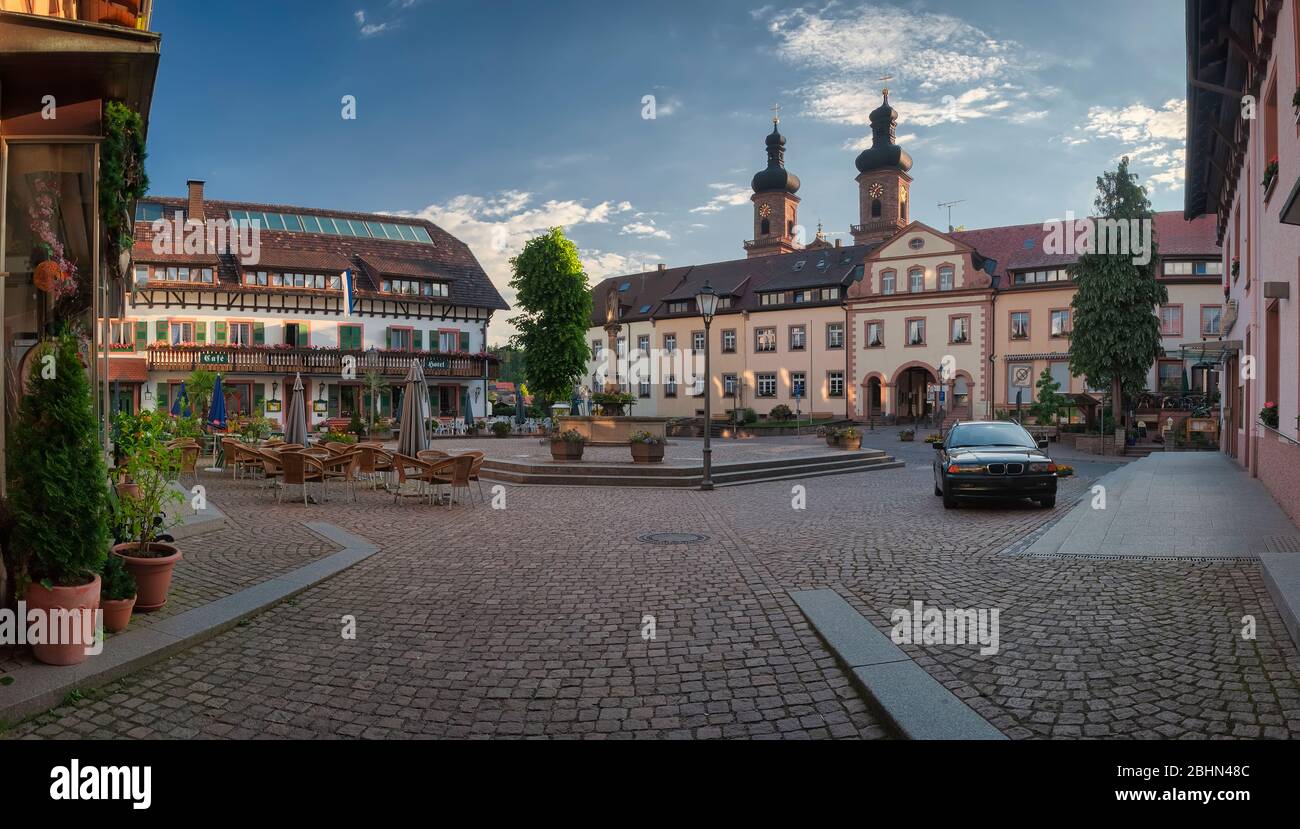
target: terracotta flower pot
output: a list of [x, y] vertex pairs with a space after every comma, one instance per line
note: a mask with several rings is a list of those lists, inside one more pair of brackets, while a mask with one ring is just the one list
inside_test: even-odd
[[106, 631], [113, 632], [119, 632], [127, 627], [131, 618], [132, 612], [136, 602], [136, 596], [128, 599], [114, 600], [105, 599], [101, 601], [101, 607], [103, 614], [103, 624]]
[[861, 436], [850, 438], [841, 438], [837, 443], [838, 448], [849, 450], [859, 450], [861, 447]]
[[660, 443], [658, 444], [636, 443], [631, 443], [631, 455], [635, 463], [662, 463], [664, 456], [664, 444]]
[[113, 553], [123, 559], [127, 569], [135, 577], [137, 585], [137, 598], [135, 609], [145, 613], [165, 606], [175, 564], [183, 558], [181, 552], [173, 545], [155, 542], [148, 545], [148, 555], [139, 555], [140, 548], [137, 543], [129, 542], [113, 546]]
[[119, 499], [132, 498], [138, 497], [139, 493], [139, 485], [133, 482], [125, 481], [115, 485], [116, 492]]
[[[52, 644], [31, 644], [33, 655], [42, 663], [61, 666], [80, 664], [87, 658], [86, 648], [93, 644], [94, 628], [94, 611], [99, 607], [101, 583], [100, 577], [96, 574], [88, 584], [76, 586], [59, 586], [49, 589], [35, 582], [29, 585], [25, 598], [29, 610], [38, 609], [48, 613], [53, 610], [76, 611], [77, 615], [73, 623], [76, 627], [75, 637], [77, 641]], [[87, 629], [91, 635], [91, 642], [84, 641]]]
[[559, 461], [576, 460], [581, 460], [583, 455], [584, 444], [565, 441], [551, 441], [550, 448], [553, 460]]

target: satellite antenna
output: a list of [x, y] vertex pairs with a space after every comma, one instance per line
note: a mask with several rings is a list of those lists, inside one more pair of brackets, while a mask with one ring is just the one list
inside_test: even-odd
[[948, 213], [948, 228], [949, 232], [953, 232], [952, 217], [952, 207], [965, 201], [964, 199], [962, 200], [958, 200], [940, 203], [937, 205], [939, 209], [947, 209]]

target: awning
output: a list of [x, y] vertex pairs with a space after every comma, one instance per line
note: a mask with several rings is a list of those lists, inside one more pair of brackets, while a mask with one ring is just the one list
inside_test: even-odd
[[1225, 340], [1223, 341], [1207, 341], [1185, 344], [1180, 347], [1184, 359], [1194, 359], [1200, 362], [1219, 364], [1223, 363], [1243, 349], [1243, 341], [1235, 340]]
[[109, 372], [108, 376], [110, 382], [121, 382], [137, 384], [146, 382], [148, 374], [147, 360], [143, 358], [109, 358]]

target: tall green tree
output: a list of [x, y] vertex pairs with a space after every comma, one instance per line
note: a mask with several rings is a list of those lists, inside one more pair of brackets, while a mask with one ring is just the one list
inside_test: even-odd
[[[1129, 159], [1123, 158], [1114, 172], [1107, 172], [1097, 179], [1096, 219], [1136, 221], [1150, 240], [1149, 257], [1136, 257], [1132, 250], [1112, 252], [1098, 244], [1094, 252], [1081, 254], [1076, 264], [1067, 268], [1077, 287], [1073, 302], [1073, 327], [1070, 352], [1071, 373], [1086, 377], [1091, 388], [1111, 387], [1113, 423], [1122, 423], [1124, 395], [1143, 389], [1150, 366], [1163, 354], [1156, 308], [1168, 301], [1167, 289], [1156, 278], [1157, 248], [1152, 209], [1146, 193], [1129, 170]], [[1135, 258], [1147, 258], [1144, 263], [1134, 262]]]
[[1059, 393], [1060, 385], [1053, 377], [1049, 368], [1045, 368], [1040, 375], [1036, 383], [1038, 393], [1037, 400], [1030, 406], [1030, 411], [1038, 424], [1045, 425], [1054, 421], [1064, 408], [1065, 398]]
[[91, 390], [80, 358], [78, 338], [67, 332], [39, 346], [32, 364], [27, 396], [23, 398], [13, 433], [8, 461], [10, 502], [14, 523], [12, 542], [30, 579], [57, 586], [84, 585], [101, 566], [109, 546], [107, 484], [107, 472], [101, 452]]
[[513, 276], [510, 283], [524, 312], [510, 319], [518, 332], [511, 340], [512, 346], [522, 349], [526, 356], [525, 375], [529, 389], [536, 398], [550, 401], [570, 399], [575, 382], [584, 373], [589, 357], [586, 335], [592, 311], [591, 293], [575, 245], [567, 239], [561, 228], [552, 228], [549, 232], [528, 241], [520, 254], [512, 259]]

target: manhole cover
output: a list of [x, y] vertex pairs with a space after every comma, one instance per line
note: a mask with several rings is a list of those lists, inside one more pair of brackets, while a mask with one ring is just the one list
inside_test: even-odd
[[696, 533], [663, 532], [661, 533], [651, 533], [638, 536], [638, 540], [644, 543], [669, 545], [678, 544], [688, 544], [708, 541], [708, 536]]

